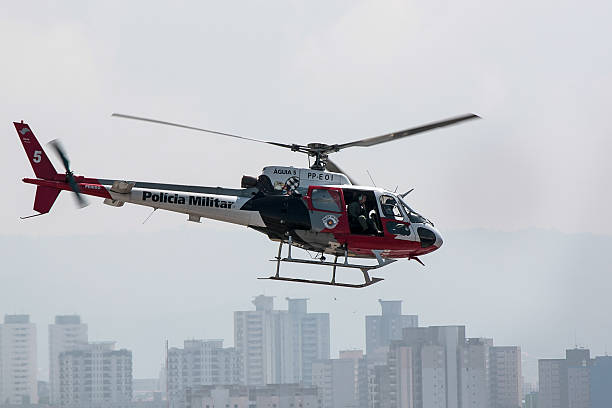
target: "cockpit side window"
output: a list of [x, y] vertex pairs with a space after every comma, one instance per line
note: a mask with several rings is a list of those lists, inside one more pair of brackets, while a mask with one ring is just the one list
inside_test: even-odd
[[335, 212], [341, 212], [341, 200], [340, 196], [338, 192], [334, 190], [320, 189], [313, 189], [311, 194], [312, 204], [315, 209], [319, 210]]
[[403, 220], [403, 215], [397, 202], [392, 196], [386, 195], [382, 195], [380, 198], [381, 209], [384, 217], [389, 218], [394, 218], [398, 220]]
[[404, 209], [408, 215], [409, 219], [411, 223], [427, 223], [427, 220], [419, 214], [413, 210], [402, 200], [400, 200], [404, 208]]

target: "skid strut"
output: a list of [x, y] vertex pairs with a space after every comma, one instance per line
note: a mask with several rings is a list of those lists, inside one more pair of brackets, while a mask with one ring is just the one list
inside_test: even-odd
[[[344, 262], [338, 262], [338, 255], [335, 255], [333, 263], [320, 260], [293, 258], [291, 252], [293, 240], [289, 235], [288, 244], [287, 257], [283, 258], [282, 253], [283, 241], [279, 243], [278, 255], [270, 261], [276, 262], [276, 271], [275, 275], [267, 278], [257, 278], [260, 279], [266, 279], [315, 284], [356, 288], [366, 287], [381, 281], [383, 278], [371, 277], [369, 273], [371, 270], [378, 269], [396, 261], [395, 259], [383, 259], [381, 255], [381, 251], [373, 251], [374, 255], [378, 261], [378, 265], [368, 265], [352, 264], [348, 262], [348, 250], [345, 245], [344, 254]], [[324, 281], [298, 278], [280, 277], [280, 268], [281, 262], [296, 263], [324, 266], [332, 266], [332, 277], [331, 281]], [[336, 282], [336, 272], [338, 267], [361, 270], [364, 278], [364, 283], [358, 284]]]

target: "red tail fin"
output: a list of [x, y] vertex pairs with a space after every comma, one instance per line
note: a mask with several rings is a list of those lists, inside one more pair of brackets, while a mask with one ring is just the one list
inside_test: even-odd
[[[57, 174], [56, 170], [38, 141], [27, 124], [14, 122], [14, 124], [35, 174], [37, 178], [46, 179], [54, 179]], [[37, 191], [36, 202], [38, 202], [39, 189]], [[55, 199], [54, 197], [49, 206], [50, 207]]]

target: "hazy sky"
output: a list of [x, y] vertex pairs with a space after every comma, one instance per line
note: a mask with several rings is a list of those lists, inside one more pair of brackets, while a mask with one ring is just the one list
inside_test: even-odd
[[[352, 148], [337, 154], [334, 159], [355, 178], [367, 182], [367, 168], [378, 185], [403, 190], [416, 187], [409, 200], [444, 232], [477, 228], [507, 231], [538, 228], [570, 233], [607, 234], [612, 227], [609, 153], [612, 149], [609, 95], [612, 91], [611, 2], [543, 1], [467, 1], [459, 2], [439, 1], [328, 1], [172, 2], [118, 2], [0, 3], [0, 46], [5, 56], [0, 68], [0, 128], [5, 130], [0, 142], [4, 170], [0, 175], [4, 193], [0, 206], [0, 225], [3, 236], [61, 236], [73, 243], [80, 235], [98, 237], [99, 262], [113, 261], [107, 246], [112, 237], [161, 236], [169, 229], [179, 241], [182, 230], [201, 237], [197, 252], [164, 254], [188, 259], [201, 274], [213, 273], [205, 267], [212, 257], [226, 262], [220, 273], [236, 273], [232, 261], [245, 245], [257, 245], [263, 253], [250, 254], [247, 264], [265, 270], [274, 246], [256, 233], [213, 222], [188, 226], [183, 216], [159, 212], [143, 227], [148, 210], [128, 205], [117, 210], [97, 202], [83, 210], [75, 211], [71, 198], [64, 192], [49, 215], [24, 222], [18, 216], [31, 214], [34, 188], [19, 181], [33, 175], [11, 122], [25, 119], [43, 143], [61, 137], [77, 173], [97, 177], [237, 187], [242, 174], [258, 175], [263, 166], [272, 164], [305, 165], [305, 157], [280, 149], [176, 129], [110, 118], [112, 111], [148, 116], [264, 139], [290, 143], [337, 143], [377, 135], [468, 112], [478, 113], [485, 119], [368, 149]], [[242, 273], [234, 288], [214, 280], [197, 301], [206, 302], [206, 291], [223, 292], [235, 303], [226, 307], [247, 307], [254, 288], [268, 288], [282, 298], [275, 285], [253, 285], [252, 273]], [[26, 286], [14, 293], [17, 277], [12, 275], [0, 284], [0, 313], [11, 307], [26, 311], [42, 299], [31, 297]], [[156, 292], [167, 279], [149, 279], [144, 272], [151, 261], [145, 250], [112, 267], [142, 276], [141, 293]], [[376, 298], [398, 293], [357, 291], [354, 302], [366, 302], [372, 313], [377, 311]], [[9, 264], [18, 265], [25, 281], [31, 271], [25, 262], [6, 252]], [[168, 314], [204, 309], [176, 300]], [[127, 307], [133, 304], [120, 279], [114, 282]], [[466, 268], [457, 271], [475, 286], [484, 284]], [[117, 316], [104, 316], [104, 304], [93, 292], [101, 317], [128, 324]], [[213, 251], [209, 245], [217, 233], [229, 238]], [[69, 312], [65, 303], [56, 309], [48, 302], [49, 314]], [[300, 287], [300, 294], [315, 298], [318, 289]], [[23, 303], [2, 304], [8, 291]], [[137, 307], [157, 303], [157, 298], [143, 297]], [[448, 256], [450, 243], [429, 258]], [[189, 284], [183, 270], [168, 271]], [[30, 254], [44, 265], [45, 253]], [[79, 272], [87, 277], [87, 264]], [[180, 292], [168, 296], [180, 300]], [[568, 256], [561, 247], [558, 256]]]

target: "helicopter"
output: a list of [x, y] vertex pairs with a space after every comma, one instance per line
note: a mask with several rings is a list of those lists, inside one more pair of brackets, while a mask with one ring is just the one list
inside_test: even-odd
[[[246, 226], [267, 235], [269, 239], [279, 243], [277, 255], [272, 259], [276, 264], [275, 274], [261, 279], [356, 288], [363, 288], [381, 281], [381, 277], [373, 277], [369, 273], [403, 258], [423, 264], [419, 257], [439, 249], [443, 242], [442, 236], [431, 221], [410, 207], [404, 198], [413, 190], [399, 194], [379, 187], [360, 185], [329, 158], [330, 154], [352, 147], [369, 147], [478, 118], [476, 114], [471, 113], [396, 132], [340, 144], [311, 143], [304, 145], [262, 140], [171, 122], [113, 112], [113, 117], [135, 120], [193, 130], [253, 142], [263, 143], [305, 154], [309, 157], [309, 167], [266, 166], [258, 177], [244, 175], [239, 188], [213, 187], [85, 177], [73, 173], [65, 150], [58, 140], [52, 140], [48, 144], [61, 160], [65, 173], [58, 173], [28, 124], [22, 121], [13, 123], [37, 178], [23, 178], [23, 182], [35, 185], [36, 190], [33, 209], [38, 213], [21, 219], [43, 215], [49, 213], [61, 190], [72, 192], [80, 208], [89, 204], [84, 196], [100, 197], [107, 206], [120, 207], [127, 203], [186, 214], [188, 221], [199, 223], [204, 218]], [[280, 276], [281, 263], [299, 263], [332, 268], [331, 280], [318, 280]], [[348, 283], [336, 281], [337, 268], [360, 270], [363, 275], [363, 283]], [[310, 259], [297, 257], [291, 252], [294, 247], [318, 254]], [[357, 263], [349, 258], [376, 260], [373, 264]], [[333, 256], [333, 261], [328, 261], [326, 256]], [[283, 256], [283, 245], [288, 248]]]

